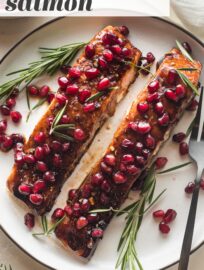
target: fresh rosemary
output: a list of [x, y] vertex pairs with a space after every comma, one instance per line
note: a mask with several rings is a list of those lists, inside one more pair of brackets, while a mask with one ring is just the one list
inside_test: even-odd
[[117, 85], [116, 87], [111, 87], [105, 91], [102, 91], [97, 93], [93, 95], [87, 99], [86, 98], [86, 102], [94, 101], [99, 99], [99, 98], [103, 96], [109, 92], [113, 90], [117, 90], [118, 89]]
[[56, 48], [40, 48], [39, 51], [42, 55], [40, 60], [30, 63], [27, 68], [22, 69], [8, 74], [8, 76], [11, 75], [18, 74], [18, 77], [5, 83], [0, 86], [0, 100], [4, 100], [9, 97], [15, 87], [19, 87], [23, 82], [26, 85], [30, 84], [33, 80], [40, 76], [44, 74], [52, 75], [64, 64], [69, 64], [73, 59], [80, 49], [87, 44], [83, 42], [75, 43]]
[[178, 47], [182, 54], [192, 62], [194, 62], [193, 58], [191, 56], [182, 45], [177, 39], [176, 41], [177, 47]]
[[12, 268], [10, 264], [8, 265], [4, 264], [0, 264], [0, 270], [12, 270]]
[[199, 95], [199, 94], [198, 90], [188, 78], [184, 73], [183, 73], [179, 71], [181, 70], [177, 69], [176, 70], [179, 76], [183, 82], [186, 86], [192, 89], [195, 94], [195, 95]]
[[36, 237], [37, 236], [50, 236], [54, 231], [59, 224], [64, 220], [65, 216], [64, 216], [59, 220], [56, 222], [49, 228], [48, 225], [47, 217], [46, 216], [42, 216], [41, 219], [41, 223], [43, 231], [44, 232], [35, 233], [31, 234]]
[[59, 124], [59, 122], [61, 119], [66, 109], [68, 102], [66, 102], [66, 103], [62, 109], [57, 113], [54, 119], [50, 129], [50, 133], [48, 134], [52, 135], [52, 134], [58, 137], [65, 139], [69, 141], [73, 141], [74, 140], [73, 137], [72, 137], [60, 132], [60, 130], [71, 130], [75, 128], [75, 125], [73, 124]]
[[30, 116], [34, 110], [43, 105], [47, 100], [46, 98], [42, 98], [44, 99], [40, 99], [30, 110], [27, 116], [26, 121], [27, 123], [28, 121], [30, 117]]

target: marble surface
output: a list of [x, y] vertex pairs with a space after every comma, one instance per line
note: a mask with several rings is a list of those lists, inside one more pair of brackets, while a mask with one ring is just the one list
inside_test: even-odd
[[[0, 58], [11, 48], [13, 44], [31, 30], [35, 28], [45, 22], [53, 18], [42, 17], [40, 18], [29, 18], [7, 19], [0, 19]], [[13, 270], [47, 270], [49, 269], [38, 263], [34, 260], [28, 256], [22, 251], [0, 230], [0, 264], [11, 265]], [[203, 270], [203, 266], [204, 246], [198, 250], [191, 256], [190, 261], [189, 270]], [[184, 26], [175, 14], [172, 11], [170, 20]], [[199, 30], [196, 34], [194, 30], [194, 32], [198, 37], [204, 41], [204, 36]], [[178, 266], [176, 265], [167, 270], [176, 270]], [[63, 270], [68, 270], [67, 268]], [[2, 269], [0, 266], [0, 270]]]

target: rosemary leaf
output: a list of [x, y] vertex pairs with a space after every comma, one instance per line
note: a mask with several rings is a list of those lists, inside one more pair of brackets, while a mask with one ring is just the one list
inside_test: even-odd
[[145, 210], [143, 214], [144, 214], [155, 204], [166, 191], [168, 189], [164, 189], [151, 203]]
[[194, 62], [193, 58], [191, 56], [182, 45], [177, 39], [176, 42], [176, 43], [179, 49], [184, 56], [192, 62]]
[[104, 91], [100, 91], [102, 92], [99, 92], [93, 95], [86, 100], [86, 102], [94, 101], [98, 99], [107, 93]]
[[51, 234], [53, 231], [54, 233], [54, 231], [59, 224], [65, 219], [65, 216], [64, 216], [59, 220], [48, 230], [47, 231], [47, 235]]
[[195, 95], [199, 95], [198, 89], [194, 86], [192, 82], [187, 78], [185, 74], [181, 72], [177, 69], [176, 70], [179, 76], [186, 86], [187, 86], [192, 89], [195, 94]]
[[29, 119], [32, 112], [36, 109], [44, 104], [47, 100], [45, 97], [44, 99], [40, 99], [31, 109], [28, 114], [26, 120], [27, 123]]
[[53, 131], [61, 129], [75, 129], [75, 125], [73, 124], [64, 124], [56, 126], [53, 128]]
[[186, 132], [186, 136], [187, 138], [190, 134], [193, 128], [195, 122], [195, 118], [194, 118], [188, 128]]
[[196, 71], [198, 69], [194, 68], [179, 68], [176, 70], [183, 71]]
[[163, 174], [168, 173], [172, 171], [177, 170], [184, 167], [190, 165], [188, 164], [192, 164], [192, 162], [189, 162], [182, 164], [168, 169], [157, 173], [158, 174]]
[[53, 134], [57, 137], [64, 139], [68, 141], [74, 141], [74, 138], [65, 134], [58, 132], [54, 131]]

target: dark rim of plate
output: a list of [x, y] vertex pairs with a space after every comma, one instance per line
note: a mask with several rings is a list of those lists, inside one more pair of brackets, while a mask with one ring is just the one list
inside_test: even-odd
[[[31, 35], [40, 30], [53, 23], [65, 18], [66, 17], [59, 17], [54, 19], [53, 19], [41, 25], [30, 32], [26, 35], [10, 48], [6, 54], [1, 58], [0, 63], [1, 65], [3, 62], [15, 49], [17, 47], [25, 40], [31, 36]], [[186, 34], [196, 41], [196, 42], [204, 48], [204, 43], [189, 31], [174, 23], [166, 20], [162, 18], [154, 17], [150, 17], [156, 20], [163, 21], [161, 22], [166, 23], [178, 29]], [[27, 251], [21, 246], [7, 233], [6, 229], [3, 228], [1, 224], [0, 223], [0, 228], [11, 241], [21, 250], [26, 254], [37, 262], [51, 270], [58, 270], [56, 269], [51, 267], [37, 259]], [[203, 245], [204, 245], [204, 241], [203, 240], [200, 244], [193, 249], [191, 250], [191, 254], [192, 254], [197, 250]], [[160, 270], [164, 270], [178, 263], [180, 261], [178, 260], [168, 265], [163, 268], [159, 269]]]

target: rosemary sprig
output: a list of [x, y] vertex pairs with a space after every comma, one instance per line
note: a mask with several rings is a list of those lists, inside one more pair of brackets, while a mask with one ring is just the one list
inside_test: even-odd
[[8, 265], [4, 264], [0, 264], [0, 270], [12, 270], [12, 268], [10, 264]]
[[184, 167], [189, 165], [193, 163], [191, 162], [186, 162], [188, 163], [181, 164], [179, 165], [168, 169], [157, 173], [158, 174], [163, 174], [171, 172], [175, 170], [177, 170]]
[[183, 71], [196, 71], [198, 69], [196, 68], [179, 68], [176, 70]]
[[42, 216], [41, 219], [41, 223], [43, 231], [44, 232], [35, 233], [31, 234], [35, 237], [38, 236], [50, 236], [54, 231], [59, 224], [64, 220], [65, 216], [64, 216], [59, 220], [56, 222], [49, 228], [48, 225], [47, 217], [46, 216]]
[[199, 95], [198, 89], [197, 89], [184, 73], [180, 72], [180, 70], [176, 69], [177, 72], [179, 76], [185, 85], [192, 89], [195, 94], [195, 95]]
[[182, 54], [192, 62], [194, 62], [193, 58], [191, 56], [182, 45], [177, 39], [176, 41], [177, 47], [178, 47]]
[[[5, 83], [0, 86], [0, 100], [4, 99], [9, 97], [15, 87], [19, 87], [23, 82], [27, 85], [33, 81], [36, 78], [44, 74], [52, 75], [59, 69], [61, 65], [65, 64], [69, 64], [73, 59], [80, 49], [86, 45], [86, 43], [82, 42], [80, 43], [76, 43], [70, 44], [60, 47], [51, 49], [49, 48], [40, 48], [39, 52], [42, 54], [41, 59], [37, 61], [30, 63], [27, 68], [22, 69], [9, 73], [8, 76], [15, 74], [18, 74], [18, 77]], [[28, 103], [29, 105], [29, 100]]]
[[87, 102], [98, 100], [98, 99], [108, 93], [109, 91], [116, 90], [118, 89], [117, 85], [116, 87], [111, 87], [105, 91], [102, 91], [95, 94], [88, 98], [86, 101]]
[[40, 99], [30, 110], [27, 116], [26, 121], [27, 123], [28, 121], [30, 117], [30, 116], [34, 110], [43, 105], [47, 100], [45, 97], [44, 99]]
[[186, 136], [187, 138], [190, 134], [193, 128], [195, 122], [195, 118], [194, 118], [188, 128], [186, 132]]

